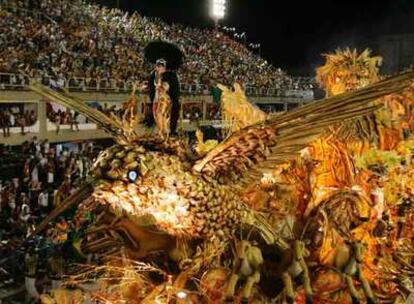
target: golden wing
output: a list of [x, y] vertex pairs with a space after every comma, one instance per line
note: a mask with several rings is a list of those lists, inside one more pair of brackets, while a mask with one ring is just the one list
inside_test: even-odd
[[370, 102], [382, 96], [398, 92], [407, 87], [414, 77], [414, 72], [410, 71], [381, 81], [359, 90], [338, 95], [301, 107], [289, 112], [248, 127], [236, 132], [210, 152], [202, 159], [196, 162], [193, 167], [193, 172], [212, 178], [216, 178], [227, 175], [232, 172], [241, 174], [247, 172], [253, 177], [261, 177], [263, 169], [296, 158], [302, 149], [325, 131], [327, 126], [362, 116], [375, 111], [379, 107], [370, 105]]
[[98, 125], [102, 128], [107, 132], [113, 136], [119, 141], [124, 141], [128, 142], [129, 138], [126, 137], [132, 137], [136, 136], [135, 132], [131, 132], [131, 130], [124, 125], [120, 119], [115, 119], [114, 117], [110, 117], [100, 111], [89, 106], [82, 100], [78, 98], [71, 96], [65, 91], [57, 91], [50, 89], [50, 88], [39, 83], [34, 83], [28, 87], [35, 92], [52, 101], [74, 110], [82, 114]]

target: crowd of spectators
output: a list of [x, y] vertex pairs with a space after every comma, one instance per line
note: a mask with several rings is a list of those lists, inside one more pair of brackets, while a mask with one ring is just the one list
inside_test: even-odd
[[[4, 137], [10, 136], [10, 127], [20, 127], [22, 135], [28, 131], [27, 127], [32, 125], [37, 121], [37, 116], [34, 110], [28, 111], [23, 111], [16, 107], [5, 109], [0, 109], [0, 126]], [[183, 122], [197, 122], [206, 120], [213, 121], [221, 120], [221, 113], [219, 103], [206, 103], [206, 113], [203, 112], [204, 105], [203, 101], [186, 102], [182, 106], [182, 116]], [[73, 110], [67, 109], [61, 107], [55, 108], [50, 104], [48, 104], [46, 113], [48, 120], [56, 125], [56, 133], [59, 133], [62, 125], [70, 126], [70, 131], [79, 131], [79, 124], [88, 123], [88, 118]], [[105, 103], [102, 105], [95, 105], [98, 110], [109, 116], [115, 116], [121, 118], [125, 116], [125, 106], [120, 107], [114, 104], [110, 105]], [[265, 112], [270, 113], [284, 111], [285, 109], [283, 104], [271, 104], [266, 106], [260, 106]]]
[[35, 110], [23, 110], [21, 107], [15, 106], [11, 107], [8, 107], [0, 109], [0, 128], [3, 132], [3, 136], [6, 137], [10, 136], [10, 128], [15, 127], [20, 127], [22, 135], [26, 134], [26, 127], [31, 126], [36, 123], [37, 119], [37, 115]]
[[56, 133], [58, 134], [60, 130], [60, 126], [63, 125], [70, 125], [70, 127], [72, 131], [79, 131], [79, 121], [80, 115], [78, 112], [71, 110], [68, 109], [64, 110], [59, 109], [55, 112], [52, 107], [50, 107], [47, 112], [47, 118], [56, 125]]
[[301, 88], [285, 72], [272, 66], [257, 54], [248, 49], [245, 45], [236, 41], [225, 33], [209, 28], [194, 28], [178, 24], [168, 24], [159, 19], [143, 17], [136, 12], [132, 14], [116, 9], [112, 9], [84, 2], [84, 0], [20, 0], [0, 0], [1, 5], [0, 14], [0, 73], [13, 73], [20, 72], [37, 79], [51, 78], [59, 84], [69, 86], [80, 85], [110, 87], [123, 86], [127, 83], [144, 80], [152, 67], [144, 61], [143, 51], [148, 42], [157, 39], [168, 40], [178, 45], [185, 52], [185, 62], [179, 73], [182, 83], [202, 91], [218, 83], [230, 84], [237, 80], [247, 86], [277, 89]]
[[[20, 127], [22, 136], [28, 133], [28, 129], [27, 128], [35, 124], [37, 120], [37, 115], [35, 110], [24, 110], [23, 108], [16, 106], [0, 108], [0, 129], [5, 137], [11, 136], [10, 132], [10, 128], [15, 127]], [[59, 133], [61, 125], [69, 125], [72, 131], [79, 131], [79, 123], [88, 123], [88, 119], [76, 111], [68, 109], [60, 108], [54, 109], [51, 104], [47, 104], [47, 109], [46, 113], [48, 120], [56, 125], [56, 133]], [[109, 116], [114, 115], [118, 117], [122, 117], [126, 110], [122, 107], [116, 107], [116, 105], [109, 106], [105, 102], [104, 106], [98, 106], [98, 109]]]
[[19, 147], [18, 150], [7, 149], [3, 148], [0, 152], [0, 158], [4, 160], [8, 159], [7, 163], [0, 161], [0, 170], [4, 173], [0, 174], [0, 253], [3, 245], [10, 248], [10, 244], [17, 246], [31, 233], [36, 226], [50, 211], [61, 204], [63, 200], [76, 190], [82, 178], [86, 177], [92, 160], [96, 155], [93, 141], [80, 144], [82, 147], [76, 152], [67, 149], [59, 150], [56, 145], [52, 145], [46, 140], [40, 141], [35, 138]]
[[[92, 161], [96, 156], [99, 146], [93, 141], [80, 143], [78, 149], [74, 147], [62, 148], [58, 145], [51, 144], [46, 140], [40, 141], [35, 136], [31, 140], [18, 147], [0, 146], [0, 291], [12, 290], [20, 287], [25, 273], [24, 256], [35, 243], [36, 251], [40, 250], [46, 259], [50, 249], [41, 237], [34, 237], [32, 233], [42, 220], [56, 207], [62, 204], [63, 200], [79, 188], [83, 178], [87, 176]], [[70, 219], [63, 215], [47, 228], [47, 240], [63, 240], [67, 235], [67, 231], [73, 224]], [[40, 271], [44, 271], [47, 267], [42, 262]], [[23, 300], [15, 302], [21, 304]]]

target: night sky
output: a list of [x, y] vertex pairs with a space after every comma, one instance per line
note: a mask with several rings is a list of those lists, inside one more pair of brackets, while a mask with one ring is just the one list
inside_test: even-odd
[[[345, 0], [305, 1], [251, 0], [228, 0], [228, 12], [226, 18], [221, 21], [222, 26], [236, 27], [239, 33], [246, 32], [248, 43], [262, 43], [262, 55], [276, 66], [296, 75], [312, 75], [315, 67], [321, 63], [321, 53], [331, 51], [340, 46], [369, 47], [382, 35], [400, 33], [414, 33], [414, 0]], [[209, 0], [119, 0], [121, 8], [131, 11], [136, 10], [145, 16], [157, 16], [169, 22], [178, 22], [196, 26], [214, 26], [209, 17], [208, 6]], [[116, 4], [116, 0], [106, 0], [101, 2]]]

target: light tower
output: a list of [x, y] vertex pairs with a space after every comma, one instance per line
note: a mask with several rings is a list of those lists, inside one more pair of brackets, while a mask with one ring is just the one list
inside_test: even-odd
[[225, 15], [226, 9], [226, 0], [210, 0], [211, 2], [211, 10], [210, 12], [211, 16], [215, 22], [216, 28], [217, 28], [219, 20], [223, 19]]

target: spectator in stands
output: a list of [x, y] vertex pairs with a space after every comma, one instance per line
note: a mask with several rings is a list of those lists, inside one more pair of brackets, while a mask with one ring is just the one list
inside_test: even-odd
[[49, 195], [47, 189], [45, 189], [39, 194], [38, 199], [38, 204], [40, 211], [43, 215], [47, 215], [49, 210], [48, 205], [49, 207]]
[[10, 111], [8, 113], [9, 121], [9, 125], [10, 127], [14, 127], [16, 122], [14, 114]]
[[54, 120], [53, 120], [56, 126], [56, 134], [58, 134], [60, 130], [60, 126], [62, 121], [62, 117], [60, 111], [60, 109], [57, 114], [57, 115], [54, 116]]
[[75, 128], [78, 132], [79, 130], [79, 113], [76, 111], [74, 111], [72, 117], [71, 115], [70, 124], [71, 131], [75, 131]]
[[10, 136], [10, 120], [9, 115], [7, 111], [1, 111], [0, 114], [0, 125], [3, 131], [3, 136], [6, 137]]
[[31, 170], [31, 179], [32, 185], [36, 185], [39, 181], [38, 176], [38, 165], [36, 161], [34, 160], [35, 163]]
[[50, 144], [48, 140], [49, 139], [45, 139], [43, 143], [43, 152], [47, 155], [49, 154], [50, 150]]
[[54, 160], [50, 158], [47, 165], [47, 183], [49, 186], [53, 186], [54, 185], [55, 177], [55, 166], [53, 161]]
[[34, 110], [32, 110], [31, 112], [30, 110], [29, 121], [29, 125], [32, 125], [36, 123], [37, 119], [37, 118], [36, 114]]
[[26, 194], [22, 192], [20, 206], [21, 206], [21, 210], [19, 216], [19, 218], [21, 222], [22, 227], [24, 227], [27, 223], [29, 219], [31, 216], [29, 204], [29, 201]]
[[27, 134], [25, 133], [26, 121], [26, 117], [25, 115], [21, 115], [19, 119], [19, 124], [21, 128], [21, 134], [23, 135]]

